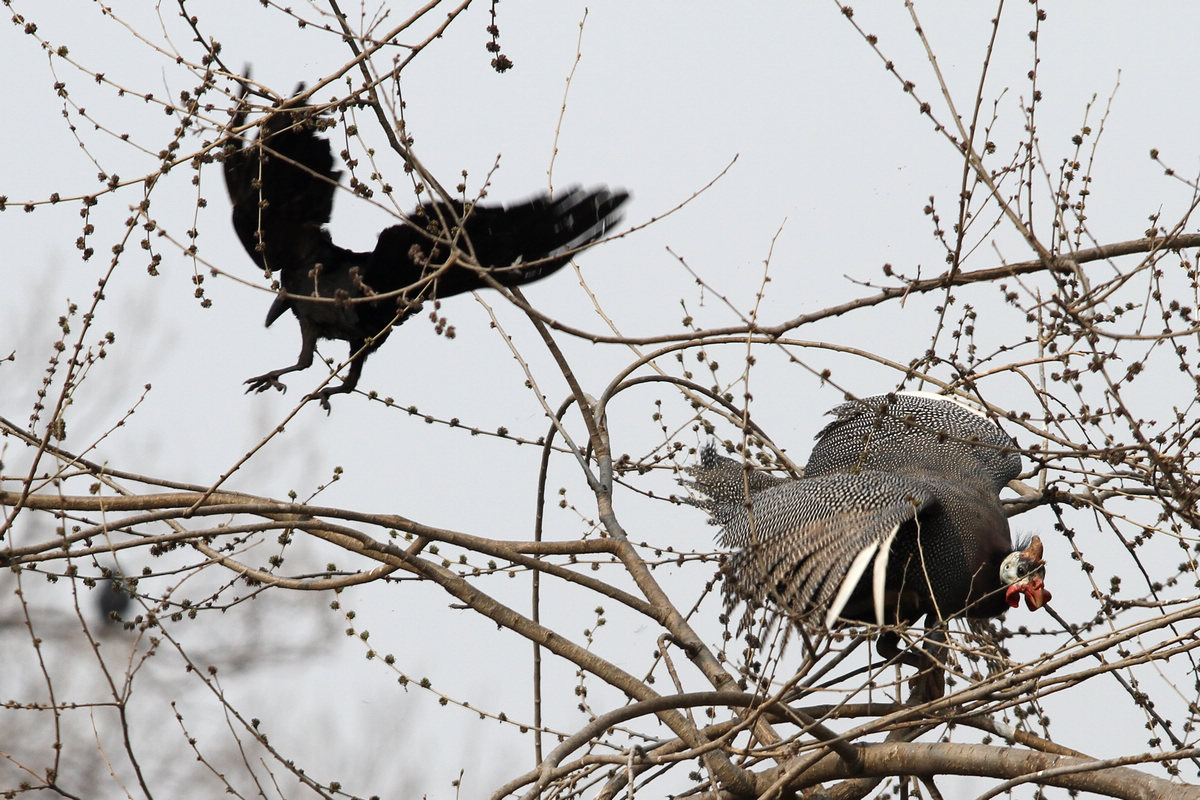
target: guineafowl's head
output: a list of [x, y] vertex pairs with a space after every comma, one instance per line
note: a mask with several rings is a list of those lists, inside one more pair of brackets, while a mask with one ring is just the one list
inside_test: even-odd
[[1002, 584], [1005, 588], [1005, 599], [1010, 607], [1017, 607], [1023, 594], [1029, 610], [1037, 610], [1051, 600], [1051, 593], [1044, 588], [1045, 564], [1043, 557], [1043, 546], [1039, 537], [1034, 536], [1026, 549], [1009, 554], [1002, 562], [999, 571]]

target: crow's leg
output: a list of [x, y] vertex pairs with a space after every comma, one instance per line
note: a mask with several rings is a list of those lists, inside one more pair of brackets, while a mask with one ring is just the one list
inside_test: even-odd
[[291, 366], [272, 371], [249, 379], [245, 382], [248, 386], [246, 393], [255, 392], [263, 392], [269, 388], [273, 388], [286, 393], [286, 386], [277, 379], [282, 375], [306, 369], [312, 364], [318, 335], [315, 329], [305, 325], [301, 320], [302, 347], [296, 363]]
[[[360, 378], [365, 361], [371, 351], [365, 351], [352, 360], [346, 376], [339, 385], [325, 388], [311, 394], [309, 399], [319, 399], [321, 407], [329, 414], [332, 410], [328, 399], [333, 395], [353, 392]], [[364, 347], [365, 340], [350, 340], [350, 352], [352, 356]]]

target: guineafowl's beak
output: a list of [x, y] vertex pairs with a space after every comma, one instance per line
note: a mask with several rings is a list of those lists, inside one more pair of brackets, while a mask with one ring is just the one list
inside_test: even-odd
[[1043, 558], [1043, 546], [1039, 537], [1034, 536], [1028, 548], [1021, 552], [1010, 555], [1001, 569], [1002, 578], [1008, 584], [1005, 595], [1006, 601], [1010, 607], [1017, 607], [1023, 594], [1029, 610], [1034, 611], [1040, 608], [1051, 600], [1052, 596], [1044, 585], [1045, 564]]

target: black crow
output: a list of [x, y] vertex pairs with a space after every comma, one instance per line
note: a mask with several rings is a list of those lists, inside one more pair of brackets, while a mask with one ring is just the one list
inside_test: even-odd
[[[260, 126], [253, 142], [232, 134], [225, 143], [224, 174], [233, 206], [233, 225], [249, 256], [269, 274], [278, 271], [280, 290], [265, 319], [268, 326], [289, 308], [299, 321], [303, 341], [297, 363], [247, 380], [248, 391], [287, 390], [278, 377], [310, 367], [318, 339], [347, 340], [353, 361], [342, 383], [314, 393], [328, 413], [330, 396], [354, 390], [367, 356], [382, 345], [392, 328], [414, 314], [425, 300], [437, 300], [491, 286], [483, 273], [502, 286], [521, 286], [546, 276], [566, 265], [572, 256], [616, 226], [629, 193], [620, 190], [571, 188], [553, 197], [544, 194], [510, 206], [431, 202], [418, 207], [406, 222], [383, 230], [372, 252], [355, 252], [335, 245], [326, 229], [341, 172], [337, 170], [329, 141], [317, 134], [331, 123], [301, 101], [281, 102]], [[243, 126], [248, 109], [243, 96], [230, 128]]]
[[125, 579], [120, 573], [114, 569], [106, 572], [108, 576], [98, 583], [98, 589], [99, 593], [96, 598], [96, 605], [104, 623], [119, 624], [132, 605], [132, 593]]

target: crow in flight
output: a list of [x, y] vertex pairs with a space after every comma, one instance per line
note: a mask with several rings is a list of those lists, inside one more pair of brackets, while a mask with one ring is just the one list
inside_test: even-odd
[[[372, 252], [355, 252], [335, 245], [326, 229], [341, 172], [335, 169], [331, 144], [317, 133], [330, 124], [302, 101], [281, 102], [262, 124], [254, 142], [231, 134], [224, 145], [224, 173], [233, 208], [233, 226], [252, 260], [269, 274], [279, 272], [280, 290], [266, 317], [267, 327], [288, 309], [297, 317], [303, 339], [297, 363], [247, 380], [248, 391], [287, 390], [279, 376], [310, 367], [318, 339], [347, 340], [353, 361], [342, 383], [313, 394], [328, 413], [330, 396], [353, 391], [367, 356], [381, 346], [392, 329], [418, 311], [422, 301], [443, 299], [490, 286], [520, 286], [540, 279], [565, 266], [573, 255], [618, 225], [628, 193], [620, 190], [571, 188], [553, 197], [544, 194], [511, 206], [432, 202], [418, 207], [406, 222], [383, 230]], [[230, 129], [243, 126], [249, 109], [243, 95]]]

